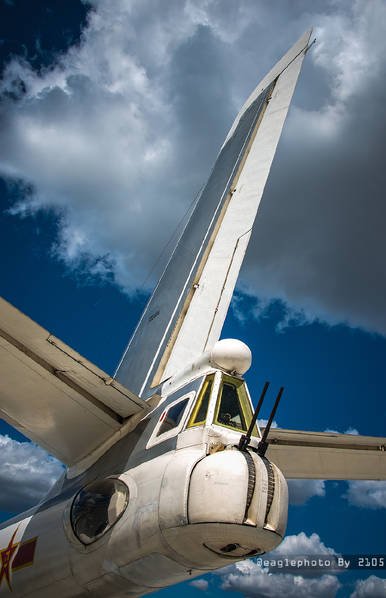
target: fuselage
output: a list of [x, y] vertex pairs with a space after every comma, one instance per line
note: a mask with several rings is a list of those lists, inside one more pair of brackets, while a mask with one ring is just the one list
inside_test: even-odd
[[85, 471], [69, 470], [57, 483], [46, 500], [29, 512], [9, 522], [0, 531], [2, 558], [0, 578], [0, 596], [9, 595], [11, 589], [14, 596], [44, 598], [60, 597], [141, 595], [272, 549], [279, 544], [285, 532], [288, 500], [286, 482], [277, 467], [255, 452], [259, 434], [258, 428], [248, 450], [242, 451], [237, 448], [240, 435], [245, 431], [252, 414], [248, 392], [242, 379], [214, 369], [208, 369], [187, 382], [184, 378], [163, 388], [163, 398], [157, 407], [130, 432]]
[[[40, 505], [0, 527], [0, 596], [56, 598], [141, 595], [269, 550], [279, 545], [285, 531], [288, 501], [286, 482], [280, 470], [256, 450], [260, 432], [251, 428], [252, 441], [239, 447], [240, 436], [246, 433], [252, 417], [252, 404], [242, 376], [250, 365], [250, 351], [244, 344], [229, 338], [218, 341], [301, 66], [311, 36], [310, 30], [283, 56], [257, 86], [237, 116], [164, 271], [131, 338], [113, 379], [15, 309], [2, 304], [5, 326], [3, 379], [4, 399], [0, 409], [5, 418], [71, 466]], [[151, 392], [160, 396], [160, 403], [154, 408]], [[192, 358], [199, 361], [187, 366]]]

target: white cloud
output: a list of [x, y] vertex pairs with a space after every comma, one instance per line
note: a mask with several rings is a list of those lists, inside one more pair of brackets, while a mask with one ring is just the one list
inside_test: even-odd
[[63, 472], [63, 466], [55, 459], [47, 454], [44, 450], [30, 442], [20, 442], [7, 436], [0, 435], [0, 510], [17, 513], [36, 504], [46, 495], [53, 484]]
[[[345, 102], [350, 96], [362, 91], [364, 85], [376, 75], [382, 75], [382, 65], [386, 48], [386, 40], [381, 36], [382, 27], [379, 23], [379, 19], [383, 20], [386, 14], [384, 3], [378, 0], [372, 3], [358, 1], [354, 3], [350, 12], [345, 14], [337, 11], [332, 14], [320, 16], [315, 32], [318, 42], [314, 50], [315, 54], [315, 62], [327, 71], [333, 83], [333, 102]], [[376, 44], [370, 34], [375, 34]]]
[[[112, 272], [117, 282], [131, 292], [139, 287], [152, 264], [208, 172], [208, 150], [204, 147], [196, 125], [192, 126], [178, 113], [195, 95], [188, 89], [174, 89], [185, 75], [188, 80], [192, 73], [179, 73], [178, 58], [182, 48], [204, 25], [215, 39], [239, 36], [247, 22], [245, 10], [229, 7], [236, 16], [232, 23], [216, 2], [155, 2], [151, 13], [145, 4], [136, 0], [117, 0], [113, 6], [107, 0], [91, 0], [93, 7], [79, 44], [72, 47], [50, 67], [38, 73], [21, 59], [13, 58], [6, 68], [0, 90], [5, 93], [15, 91], [15, 82], [23, 81], [27, 93], [16, 101], [5, 102], [6, 124], [2, 134], [3, 150], [0, 154], [0, 172], [5, 176], [25, 181], [27, 193], [11, 211], [15, 214], [26, 215], [42, 210], [52, 209], [58, 214], [60, 225], [54, 254], [74, 269], [82, 265], [101, 275]], [[205, 116], [207, 99], [203, 97], [199, 112]], [[212, 92], [207, 88], [205, 94], [221, 96], [220, 88]], [[209, 132], [216, 127], [216, 116], [208, 128]], [[205, 164], [205, 172], [200, 171], [199, 164]]]
[[[384, 114], [381, 110], [386, 94], [384, 79], [386, 4], [377, 0], [371, 3], [357, 2], [349, 4], [335, 3], [329, 14], [315, 14], [317, 44], [310, 53], [314, 71], [307, 66], [309, 74], [308, 84], [314, 87], [307, 96], [301, 83], [303, 107], [295, 104], [287, 124], [256, 227], [243, 281], [245, 290], [253, 295], [257, 293], [266, 311], [273, 297], [281, 300], [284, 306], [283, 327], [321, 320], [331, 324], [343, 323], [386, 334], [385, 302], [386, 288], [383, 284], [381, 257], [384, 251], [379, 222], [385, 220], [383, 198], [386, 183], [380, 161], [384, 151], [384, 139], [380, 132], [384, 127]], [[374, 93], [369, 100], [369, 88]], [[275, 243], [270, 242], [274, 231]]]
[[258, 569], [254, 573], [244, 574], [230, 574], [222, 585], [222, 589], [241, 592], [248, 597], [275, 598], [284, 595], [290, 598], [308, 598], [311, 596], [314, 598], [327, 598], [336, 596], [340, 584], [336, 576], [328, 575], [324, 575], [318, 578], [305, 578], [299, 575], [295, 576], [284, 574], [269, 575]]
[[[319, 577], [303, 576], [298, 574], [282, 573], [270, 573], [253, 560], [246, 560], [226, 568], [219, 572], [222, 577], [222, 589], [239, 592], [248, 597], [273, 598], [284, 595], [290, 597], [307, 597], [311, 596], [317, 598], [321, 597], [325, 598], [334, 597], [340, 587], [340, 583], [335, 575], [325, 574]], [[285, 558], [319, 555], [325, 557], [336, 553], [333, 549], [325, 546], [316, 532], [308, 536], [302, 532], [297, 535], [287, 536], [278, 548], [268, 554], [266, 559], [273, 559], [277, 560]]]
[[336, 554], [333, 548], [327, 547], [325, 545], [321, 540], [319, 535], [313, 532], [309, 537], [303, 532], [301, 532], [296, 535], [286, 536], [281, 544], [275, 550], [270, 552], [269, 555], [273, 557], [280, 556], [321, 555], [327, 555]]
[[386, 594], [386, 580], [372, 575], [370, 577], [364, 580], [360, 580], [356, 581], [355, 588], [354, 592], [350, 596], [350, 598], [383, 598]]
[[204, 579], [196, 579], [198, 580], [194, 580], [189, 584], [197, 589], [202, 591], [206, 591], [208, 588], [208, 581]]
[[[170, 221], [182, 213], [187, 199], [183, 181], [172, 177], [172, 170], [178, 160], [176, 154], [175, 128], [164, 83], [158, 82], [158, 73], [148, 74], [159, 60], [167, 63], [172, 47], [198, 25], [185, 21], [183, 11], [170, 3], [162, 21], [150, 21], [142, 24], [142, 36], [151, 38], [152, 43], [136, 50], [143, 55], [135, 54], [132, 46], [136, 39], [135, 18], [141, 18], [141, 10], [136, 2], [119, 2], [114, 4], [97, 2], [98, 12], [92, 12], [80, 44], [72, 48], [51, 68], [38, 75], [27, 65], [16, 59], [11, 62], [5, 73], [2, 90], [10, 89], [17, 76], [25, 82], [27, 93], [24, 98], [8, 106], [7, 127], [3, 134], [4, 152], [1, 156], [1, 170], [3, 174], [22, 179], [32, 185], [33, 192], [17, 205], [13, 212], [21, 214], [42, 209], [54, 209], [60, 217], [61, 227], [56, 249], [57, 254], [73, 267], [86, 257], [107, 255], [118, 282], [131, 289], [140, 280], [156, 253], [149, 250], [149, 234], [151, 230], [153, 245], [158, 248], [170, 232]], [[146, 55], [150, 47], [153, 53]]]
[[[347, 482], [347, 489], [342, 496], [351, 505], [365, 508], [376, 509], [386, 508], [386, 481], [376, 480], [354, 480]], [[345, 434], [358, 435], [360, 431], [350, 426], [344, 433]], [[331, 429], [326, 429], [325, 432], [339, 433], [337, 430]]]
[[314, 496], [325, 497], [326, 493], [325, 482], [324, 480], [302, 479], [288, 479], [289, 499], [290, 504], [297, 505], [305, 504], [308, 500]]
[[[263, 318], [273, 298], [280, 299], [285, 307], [280, 329], [320, 319], [332, 324], [340, 322], [386, 333], [383, 263], [384, 180], [383, 157], [384, 79], [386, 6], [382, 1], [328, 4], [315, 1], [306, 10], [295, 3], [215, 0], [153, 1], [151, 11], [147, 2], [136, 0], [92, 0], [90, 16], [79, 42], [57, 58], [54, 64], [38, 72], [22, 60], [14, 57], [5, 72], [0, 90], [20, 96], [4, 100], [1, 134], [0, 173], [24, 183], [25, 194], [12, 211], [24, 215], [42, 210], [55, 210], [60, 226], [54, 254], [74, 269], [83, 265], [93, 274], [112, 277], [130, 292], [138, 288], [206, 176], [234, 115], [255, 82], [311, 23], [315, 24], [318, 43], [307, 56], [305, 69], [274, 165], [242, 277], [242, 288], [260, 299], [254, 315]], [[27, 93], [20, 93], [22, 80]]]
[[342, 496], [352, 505], [359, 507], [374, 509], [379, 509], [386, 508], [386, 481], [369, 480], [367, 481], [349, 481], [347, 492]]
[[308, 598], [311, 596], [314, 598], [334, 598], [341, 584], [335, 575], [323, 575], [317, 578], [305, 578], [299, 575], [294, 576], [287, 574], [279, 574], [271, 575], [264, 572], [257, 566], [255, 571], [246, 573], [241, 572], [237, 573], [229, 574], [221, 586], [223, 590], [228, 590], [236, 592], [241, 592], [245, 597], [272, 598], [276, 598], [279, 596], [285, 596], [289, 598]]
[[[258, 424], [260, 428], [265, 428], [268, 422], [268, 419], [260, 418], [258, 420]], [[272, 429], [277, 428], [278, 428], [278, 425], [276, 421], [274, 420], [273, 419], [271, 426]]]
[[355, 435], [359, 435], [359, 431], [356, 428], [350, 427], [343, 433], [348, 434]]

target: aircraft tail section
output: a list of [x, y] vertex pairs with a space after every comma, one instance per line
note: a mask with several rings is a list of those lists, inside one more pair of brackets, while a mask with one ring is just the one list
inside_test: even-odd
[[116, 378], [140, 396], [147, 396], [151, 388], [172, 376], [213, 345], [219, 338], [247, 246], [255, 218], [310, 37], [312, 31], [307, 31], [264, 78], [250, 96], [238, 115], [221, 149], [207, 183], [160, 280], [149, 301], [117, 369]]

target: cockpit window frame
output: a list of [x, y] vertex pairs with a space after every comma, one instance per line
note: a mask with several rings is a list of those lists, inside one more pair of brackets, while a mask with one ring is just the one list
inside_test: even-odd
[[[196, 391], [191, 391], [179, 397], [171, 403], [166, 405], [160, 415], [157, 423], [146, 445], [146, 449], [152, 448], [152, 447], [178, 435], [186, 424], [187, 418], [191, 410], [192, 404], [196, 395]], [[186, 405], [178, 425], [163, 433], [158, 435], [159, 430], [168, 411], [174, 407], [174, 406], [183, 401], [187, 401]]]
[[[215, 406], [214, 409], [212, 421], [212, 425], [227, 429], [238, 434], [245, 434], [247, 430], [243, 430], [219, 421], [218, 418], [222, 396], [221, 392], [223, 383], [230, 383], [236, 386], [237, 393], [243, 417], [247, 427], [249, 426], [253, 413], [253, 409], [245, 381], [244, 379], [240, 378], [221, 372], [221, 379], [218, 387]], [[252, 434], [253, 437], [258, 437], [260, 436], [258, 427], [255, 424]], [[243, 390], [239, 393], [241, 386]]]
[[[215, 372], [212, 372], [205, 376], [205, 377], [199, 391], [198, 396], [192, 409], [189, 418], [187, 422], [186, 428], [189, 429], [196, 427], [203, 426], [208, 423], [208, 419], [210, 411], [210, 407], [213, 396], [215, 385]], [[194, 421], [196, 417], [199, 412], [205, 397], [209, 384], [211, 385], [209, 392], [208, 404], [204, 418], [198, 421]]]

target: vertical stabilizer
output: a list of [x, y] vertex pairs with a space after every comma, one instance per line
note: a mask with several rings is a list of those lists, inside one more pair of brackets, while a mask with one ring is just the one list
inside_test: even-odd
[[200, 196], [195, 209], [147, 306], [124, 354], [116, 374], [118, 380], [141, 396], [146, 396], [151, 388], [178, 372], [204, 351], [210, 349], [219, 338], [250, 236], [251, 231], [294, 90], [311, 34], [308, 30], [261, 81], [238, 114], [222, 147], [208, 181]]

